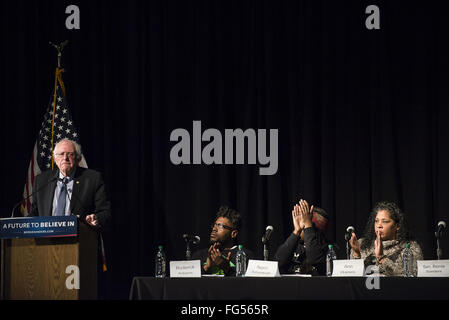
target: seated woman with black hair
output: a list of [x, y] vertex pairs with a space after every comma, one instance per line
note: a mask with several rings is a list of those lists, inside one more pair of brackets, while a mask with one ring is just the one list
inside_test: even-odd
[[364, 237], [358, 240], [354, 232], [349, 242], [351, 249], [351, 259], [363, 259], [365, 266], [376, 265], [380, 274], [387, 276], [403, 276], [403, 263], [402, 254], [408, 242], [414, 258], [413, 273], [416, 277], [417, 271], [416, 261], [424, 259], [420, 245], [410, 235], [406, 221], [405, 215], [395, 203], [385, 202], [380, 202], [375, 205], [372, 211], [365, 229]]
[[325, 271], [326, 254], [328, 249], [328, 241], [324, 235], [328, 222], [328, 214], [322, 209], [312, 205], [310, 209], [307, 201], [301, 199], [299, 204], [295, 205], [292, 211], [293, 231], [283, 244], [276, 251], [275, 258], [278, 262], [280, 273], [299, 274], [324, 275]]

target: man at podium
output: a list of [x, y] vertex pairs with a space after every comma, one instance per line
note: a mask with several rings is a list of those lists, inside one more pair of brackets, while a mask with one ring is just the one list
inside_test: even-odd
[[92, 226], [97, 227], [104, 227], [110, 219], [110, 203], [107, 196], [104, 183], [101, 174], [95, 170], [79, 167], [78, 165], [82, 158], [81, 146], [77, 143], [68, 139], [62, 139], [55, 146], [53, 154], [57, 169], [46, 171], [35, 177], [33, 190], [38, 190], [34, 196], [30, 215], [35, 216], [61, 216], [74, 214], [79, 216]]

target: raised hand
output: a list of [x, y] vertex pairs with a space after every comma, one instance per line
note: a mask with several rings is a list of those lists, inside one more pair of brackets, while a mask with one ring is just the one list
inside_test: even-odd
[[376, 231], [376, 235], [377, 235], [374, 245], [375, 243], [375, 254], [378, 259], [380, 259], [383, 255], [383, 246], [379, 231]]
[[309, 205], [306, 200], [303, 200], [301, 199], [299, 204], [300, 210], [301, 221], [303, 226], [303, 228], [308, 228], [312, 227], [312, 219], [313, 205], [310, 209], [309, 206]]
[[298, 236], [301, 232], [303, 228], [301, 220], [300, 210], [298, 205], [293, 206], [292, 215], [293, 224], [294, 228], [293, 233]]
[[360, 245], [358, 241], [355, 233], [353, 232], [351, 237], [349, 241], [349, 245], [351, 246], [353, 253], [354, 257], [356, 258], [360, 258], [361, 255], [360, 250]]

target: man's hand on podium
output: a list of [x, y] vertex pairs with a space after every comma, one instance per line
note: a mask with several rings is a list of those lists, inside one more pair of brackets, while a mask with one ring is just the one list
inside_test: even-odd
[[99, 220], [98, 222], [97, 218], [95, 214], [89, 214], [91, 215], [87, 215], [85, 221], [86, 219], [86, 222], [90, 225], [95, 227], [99, 226]]

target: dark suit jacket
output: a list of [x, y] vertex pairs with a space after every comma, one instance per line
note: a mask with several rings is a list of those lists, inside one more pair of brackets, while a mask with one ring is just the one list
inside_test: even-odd
[[[101, 174], [94, 170], [77, 167], [74, 178], [73, 189], [70, 205], [70, 212], [75, 215], [79, 215], [82, 218], [90, 214], [96, 214], [98, 221], [99, 219], [100, 226], [105, 227], [110, 219], [110, 202], [107, 196], [104, 183]], [[51, 216], [54, 194], [59, 176], [59, 169], [45, 171], [36, 177], [33, 188], [34, 192], [32, 206], [30, 215], [35, 216]]]

